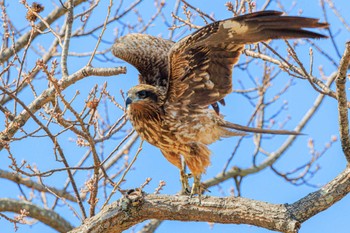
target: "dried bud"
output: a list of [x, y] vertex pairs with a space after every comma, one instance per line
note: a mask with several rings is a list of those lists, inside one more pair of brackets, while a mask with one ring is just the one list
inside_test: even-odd
[[28, 10], [26, 15], [26, 19], [31, 22], [35, 22], [37, 19], [37, 15], [36, 17], [35, 13], [39, 13], [43, 11], [44, 9], [43, 5], [39, 4], [40, 3], [33, 2], [31, 7]]
[[307, 146], [311, 149], [315, 148], [314, 147], [314, 141], [311, 137], [308, 141], [308, 142]]
[[234, 9], [232, 2], [226, 2], [225, 5], [226, 6], [228, 11], [233, 11], [233, 7]]
[[1, 142], [3, 145], [3, 146], [6, 150], [10, 150], [10, 143], [7, 142], [2, 140]]
[[338, 140], [336, 135], [332, 135], [331, 137], [331, 141], [334, 142], [336, 142]]
[[91, 109], [96, 109], [98, 105], [99, 101], [98, 99], [93, 99], [92, 101], [88, 101], [87, 103], [87, 107]]
[[166, 184], [166, 182], [162, 180], [159, 182], [159, 186], [165, 186]]
[[166, 184], [166, 182], [162, 180], [161, 179], [157, 188], [156, 187], [154, 194], [159, 194], [159, 193], [163, 188]]
[[83, 138], [79, 137], [76, 139], [76, 142], [77, 146], [82, 147], [86, 146], [86, 144]]
[[29, 214], [29, 212], [25, 209], [21, 209], [20, 212], [21, 215], [24, 216], [28, 216]]
[[47, 69], [48, 67], [46, 63], [41, 59], [39, 59], [36, 61], [36, 65], [41, 69]]

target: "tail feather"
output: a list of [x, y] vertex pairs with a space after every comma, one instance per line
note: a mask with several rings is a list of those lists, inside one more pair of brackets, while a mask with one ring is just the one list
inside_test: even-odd
[[220, 126], [224, 126], [222, 127], [233, 129], [237, 131], [246, 132], [258, 133], [265, 134], [269, 134], [286, 135], [303, 135], [302, 133], [294, 131], [282, 130], [276, 130], [266, 129], [256, 128], [252, 127], [244, 126], [226, 121]]

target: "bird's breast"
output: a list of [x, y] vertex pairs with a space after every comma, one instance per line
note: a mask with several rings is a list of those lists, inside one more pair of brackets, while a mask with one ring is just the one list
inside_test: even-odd
[[128, 117], [137, 133], [139, 134], [142, 139], [157, 147], [161, 148], [168, 148], [172, 146], [176, 143], [176, 139], [173, 133], [169, 129], [169, 123], [167, 118], [166, 118], [162, 109], [156, 108], [149, 105], [145, 105], [141, 106], [137, 105], [132, 105], [128, 108], [127, 113]]
[[151, 113], [143, 109], [143, 111], [137, 111], [141, 108], [135, 109], [129, 108], [127, 114], [133, 126], [142, 139], [148, 141], [149, 143], [162, 149], [176, 148], [180, 145], [189, 143], [198, 142], [205, 144], [211, 144], [221, 137], [219, 128], [215, 120], [216, 114], [208, 111], [183, 113], [180, 112], [176, 109], [168, 109], [164, 112]]
[[210, 110], [206, 109], [184, 112], [179, 111], [175, 109], [168, 108], [166, 112], [165, 119], [166, 128], [174, 135], [174, 139], [182, 143], [186, 143], [199, 142], [205, 144], [210, 144], [214, 142], [220, 138], [220, 130], [216, 120], [217, 115]]

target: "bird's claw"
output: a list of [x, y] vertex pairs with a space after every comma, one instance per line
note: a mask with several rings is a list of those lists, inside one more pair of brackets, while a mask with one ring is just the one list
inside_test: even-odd
[[180, 178], [182, 186], [181, 194], [185, 195], [189, 195], [190, 193], [190, 187], [188, 181], [189, 176], [183, 171], [181, 171], [180, 176]]
[[[191, 173], [187, 174], [183, 171], [181, 171], [180, 176], [180, 178], [182, 186], [181, 194], [185, 195], [189, 195], [191, 199], [194, 195], [198, 195], [200, 201], [201, 198], [202, 192], [203, 191], [201, 185], [200, 181], [201, 177], [200, 175], [192, 175]], [[192, 177], [194, 178], [194, 182], [192, 187], [191, 190], [188, 182], [188, 178], [190, 178]]]
[[200, 200], [202, 192], [201, 188], [200, 177], [202, 176], [198, 175], [196, 176], [194, 176], [194, 182], [192, 187], [190, 196], [191, 198], [195, 195], [197, 194]]

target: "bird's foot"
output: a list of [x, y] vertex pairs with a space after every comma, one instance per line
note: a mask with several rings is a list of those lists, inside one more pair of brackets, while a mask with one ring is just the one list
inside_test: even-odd
[[180, 174], [180, 179], [182, 186], [181, 194], [184, 195], [189, 195], [190, 193], [190, 187], [188, 181], [189, 175], [187, 174], [183, 171], [181, 171]]
[[201, 185], [200, 181], [201, 177], [200, 175], [196, 175], [195, 177], [194, 175], [194, 182], [192, 187], [190, 196], [191, 198], [195, 195], [197, 194], [200, 200], [202, 194]]

